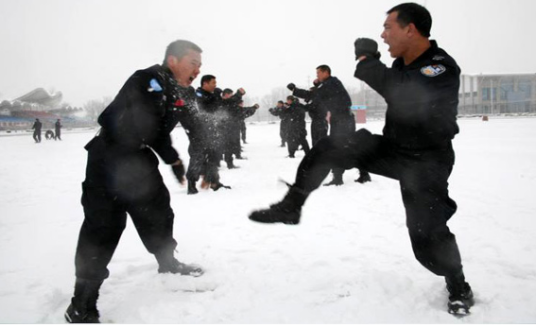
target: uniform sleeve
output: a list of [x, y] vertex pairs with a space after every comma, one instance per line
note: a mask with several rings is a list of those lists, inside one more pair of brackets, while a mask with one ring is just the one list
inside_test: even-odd
[[314, 93], [310, 91], [302, 89], [296, 88], [295, 88], [292, 94], [293, 95], [299, 98], [306, 99], [304, 100], [308, 101], [314, 97]]
[[400, 104], [405, 102], [417, 104], [421, 102], [428, 103], [452, 98], [453, 94], [457, 95], [459, 84], [459, 77], [460, 71], [456, 64], [447, 60], [438, 63], [434, 62], [427, 62], [417, 69], [403, 70], [388, 68], [378, 60], [369, 58], [358, 63], [355, 73], [355, 77], [365, 82], [372, 88], [385, 98], [387, 102], [395, 100]]

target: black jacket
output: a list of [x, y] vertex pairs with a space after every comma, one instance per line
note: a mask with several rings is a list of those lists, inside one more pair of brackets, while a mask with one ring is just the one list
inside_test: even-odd
[[385, 137], [398, 146], [410, 149], [419, 149], [438, 148], [448, 145], [450, 141], [459, 130], [456, 120], [460, 79], [460, 69], [453, 58], [448, 55], [444, 50], [438, 47], [436, 41], [431, 41], [431, 47], [409, 65], [405, 66], [402, 58], [395, 59], [392, 68], [388, 68], [381, 62], [374, 58], [368, 58], [358, 63], [354, 76], [362, 80], [384, 97], [388, 105], [383, 133]]
[[294, 89], [293, 95], [306, 100], [307, 101], [312, 101], [315, 107], [315, 116], [320, 117], [326, 117], [327, 111], [331, 112], [331, 120], [338, 120], [347, 119], [352, 116], [351, 109], [351, 100], [348, 93], [338, 78], [331, 76], [311, 90]]
[[149, 68], [137, 71], [128, 79], [115, 98], [99, 117], [98, 122], [102, 127], [100, 135], [109, 145], [119, 151], [134, 152], [150, 147], [169, 165], [180, 159], [177, 151], [173, 148], [170, 133], [180, 121], [190, 139], [202, 138], [202, 131], [199, 127], [199, 117], [194, 88], [185, 88], [178, 85], [169, 69], [158, 64]]
[[42, 123], [39, 121], [35, 121], [32, 127], [32, 129], [35, 129], [35, 132], [40, 133], [42, 128]]
[[289, 106], [285, 106], [283, 110], [283, 114], [287, 116], [289, 120], [288, 133], [291, 138], [298, 138], [303, 137], [307, 135], [305, 117], [305, 106], [300, 103], [296, 101]]

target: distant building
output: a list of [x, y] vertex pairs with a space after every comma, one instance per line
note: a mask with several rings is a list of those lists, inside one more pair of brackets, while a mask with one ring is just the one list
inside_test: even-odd
[[536, 74], [492, 74], [488, 75], [463, 75], [461, 80], [459, 110], [459, 114], [463, 115], [480, 114], [494, 115], [499, 114], [528, 113], [536, 113]]

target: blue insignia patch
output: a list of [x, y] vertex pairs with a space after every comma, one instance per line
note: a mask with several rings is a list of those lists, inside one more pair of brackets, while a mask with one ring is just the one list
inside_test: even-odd
[[196, 92], [196, 94], [198, 97], [202, 97], [203, 96], [202, 93], [198, 92]]
[[150, 80], [150, 87], [148, 89], [149, 92], [153, 92], [153, 91], [157, 92], [161, 92], [163, 90], [158, 81], [154, 78]]
[[439, 75], [445, 72], [447, 70], [446, 69], [443, 65], [439, 65], [435, 64], [433, 65], [429, 65], [421, 68], [420, 71], [422, 74], [428, 77], [434, 77]]

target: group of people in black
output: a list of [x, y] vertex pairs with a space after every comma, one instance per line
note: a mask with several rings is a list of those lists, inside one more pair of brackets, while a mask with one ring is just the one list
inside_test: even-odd
[[[297, 170], [296, 179], [281, 201], [251, 213], [248, 219], [261, 223], [299, 225], [302, 207], [331, 171], [334, 179], [326, 185], [341, 185], [344, 170], [358, 168], [363, 182], [370, 180], [369, 171], [399, 181], [406, 214], [406, 223], [413, 251], [417, 260], [432, 273], [444, 277], [448, 294], [448, 312], [457, 315], [467, 314], [474, 301], [472, 290], [466, 281], [456, 240], [446, 224], [457, 210], [456, 202], [449, 197], [448, 180], [454, 164], [452, 140], [459, 130], [456, 122], [460, 69], [453, 58], [429, 38], [432, 20], [427, 8], [414, 3], [403, 3], [388, 11], [381, 36], [390, 47], [389, 52], [395, 60], [390, 68], [381, 62], [376, 41], [359, 37], [354, 44], [357, 63], [354, 76], [365, 82], [385, 98], [388, 105], [383, 134], [373, 134], [364, 128], [356, 131], [348, 93], [326, 65], [317, 66], [317, 79], [314, 86], [308, 90], [299, 89], [292, 83], [287, 86], [292, 93], [285, 103], [280, 102], [271, 112], [287, 119], [282, 126], [282, 137], [292, 157], [300, 144], [306, 153]], [[109, 274], [107, 269], [125, 227], [128, 212], [145, 247], [156, 258], [159, 273], [201, 276], [205, 271], [200, 267], [179, 262], [174, 254], [177, 243], [173, 236], [174, 212], [170, 204], [170, 194], [159, 171], [157, 154], [168, 165], [179, 182], [193, 187], [202, 174], [205, 182], [214, 189], [224, 186], [219, 182], [218, 165], [223, 156], [229, 168], [233, 168], [232, 156], [240, 157], [240, 118], [252, 114], [255, 109], [241, 107], [241, 99], [245, 91], [217, 90], [215, 76], [205, 75], [197, 92], [191, 85], [200, 72], [202, 49], [190, 41], [178, 40], [168, 45], [162, 64], [136, 71], [126, 82], [115, 98], [99, 117], [100, 131], [85, 147], [88, 152], [85, 180], [82, 184], [82, 203], [84, 215], [75, 256], [75, 282], [74, 295], [64, 315], [68, 322], [99, 322], [97, 303], [100, 287]], [[190, 162], [188, 172], [172, 144], [171, 133], [180, 121], [190, 141]], [[306, 139], [305, 112], [312, 117], [313, 146], [310, 150]], [[330, 111], [329, 129], [325, 119]], [[301, 105], [297, 98], [304, 99], [307, 105]]]
[[186, 176], [188, 183], [188, 194], [198, 194], [196, 184], [202, 174], [203, 177], [201, 187], [216, 190], [222, 187], [227, 188], [231, 187], [222, 184], [219, 180], [218, 168], [222, 159], [226, 162], [228, 169], [240, 168], [234, 164], [234, 159], [246, 159], [242, 156], [241, 137], [241, 131], [245, 129], [245, 119], [253, 115], [259, 107], [258, 103], [250, 107], [244, 107], [242, 98], [245, 93], [244, 89], [240, 88], [235, 92], [228, 88], [222, 90], [217, 87], [216, 77], [212, 75], [204, 75], [201, 79], [201, 86], [197, 88], [196, 93], [200, 119], [203, 133], [198, 133], [198, 137], [190, 137], [189, 153], [190, 159]]
[[[61, 122], [58, 118], [54, 125], [55, 131], [54, 133], [51, 129], [50, 131], [50, 129], [45, 132], [45, 138], [48, 140], [54, 139], [55, 140], [61, 140], [61, 127], [62, 129], [63, 125], [61, 125]], [[40, 143], [41, 141], [42, 123], [37, 117], [32, 127], [33, 131], [34, 130], [33, 134], [33, 138], [36, 143]]]
[[[311, 130], [312, 146], [316, 145], [321, 139], [329, 135], [337, 142], [342, 144], [355, 130], [355, 120], [350, 108], [351, 104], [350, 96], [339, 79], [331, 75], [331, 68], [327, 65], [321, 65], [316, 68], [317, 78], [309, 90], [299, 89], [293, 82], [286, 86], [292, 93], [287, 99], [286, 103], [279, 101], [275, 108], [268, 109], [271, 114], [280, 117], [281, 121], [280, 130], [281, 146], [287, 143], [289, 157], [293, 159], [296, 150], [300, 144], [306, 155], [310, 149], [306, 138], [307, 134], [305, 119], [306, 111], [311, 119]], [[342, 185], [344, 169], [334, 167], [332, 171], [333, 179], [324, 185]], [[371, 181], [371, 177], [367, 171], [359, 169], [360, 176], [355, 182], [364, 183]], [[306, 104], [301, 104], [298, 98], [303, 99]], [[328, 124], [328, 111], [331, 115]]]

